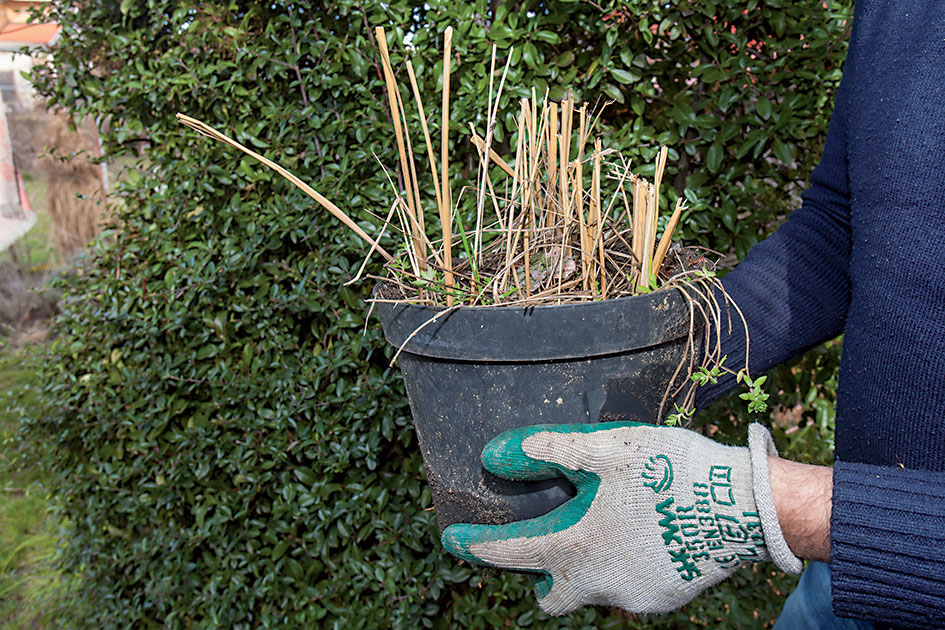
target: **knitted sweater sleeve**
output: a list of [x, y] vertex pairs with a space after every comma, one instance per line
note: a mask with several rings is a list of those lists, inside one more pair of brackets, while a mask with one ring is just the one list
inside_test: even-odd
[[[749, 356], [749, 373], [756, 375], [842, 333], [850, 299], [849, 261], [851, 248], [849, 185], [847, 173], [845, 85], [840, 86], [821, 161], [812, 174], [812, 185], [802, 196], [802, 204], [775, 233], [752, 248], [745, 260], [723, 280], [724, 289], [744, 314], [749, 335], [749, 345], [747, 349], [744, 330], [734, 317], [731, 331], [722, 331], [722, 347], [727, 366], [737, 369], [745, 365], [746, 349]], [[697, 392], [697, 407], [701, 408], [736, 385], [734, 376], [728, 375], [711, 387], [701, 387]]]
[[913, 628], [945, 628], [945, 474], [838, 461], [834, 467], [833, 509], [831, 519], [831, 587], [834, 612], [839, 616], [864, 619], [879, 624]]

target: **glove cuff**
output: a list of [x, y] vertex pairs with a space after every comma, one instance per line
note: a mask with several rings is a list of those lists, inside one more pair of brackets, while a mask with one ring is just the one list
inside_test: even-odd
[[765, 538], [765, 542], [772, 560], [782, 571], [793, 574], [801, 573], [804, 562], [791, 551], [786, 542], [780, 525], [774, 503], [770, 480], [768, 459], [769, 455], [778, 456], [777, 451], [769, 431], [761, 424], [755, 423], [749, 426], [748, 443], [751, 463], [753, 492]]

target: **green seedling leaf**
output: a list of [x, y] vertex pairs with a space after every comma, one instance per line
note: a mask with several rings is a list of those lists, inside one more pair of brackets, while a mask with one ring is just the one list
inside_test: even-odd
[[694, 408], [687, 409], [676, 404], [674, 404], [676, 413], [668, 415], [664, 423], [669, 426], [681, 426], [686, 421], [691, 420], [695, 410]]

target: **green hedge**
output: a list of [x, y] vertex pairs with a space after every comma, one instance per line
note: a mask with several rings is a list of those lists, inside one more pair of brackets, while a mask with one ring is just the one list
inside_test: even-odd
[[[676, 192], [698, 201], [680, 228], [685, 238], [740, 256], [785, 217], [819, 153], [845, 49], [850, 3], [774, 2], [516, 2], [398, 0], [382, 3], [342, 0], [309, 3], [169, 0], [57, 0], [50, 10], [64, 28], [50, 65], [35, 70], [32, 80], [51, 103], [102, 120], [104, 149], [110, 158], [137, 157], [113, 198], [114, 221], [70, 280], [56, 327], [58, 339], [44, 365], [43, 411], [22, 421], [22, 438], [44, 467], [57, 514], [66, 521], [59, 564], [79, 585], [64, 601], [64, 627], [129, 628], [637, 627], [714, 626], [762, 627], [775, 615], [790, 580], [766, 567], [744, 572], [677, 613], [640, 620], [593, 608], [553, 621], [536, 609], [525, 578], [478, 571], [453, 561], [440, 547], [399, 374], [392, 368], [375, 319], [366, 323], [362, 299], [369, 287], [341, 288], [362, 262], [358, 240], [301, 194], [245, 157], [179, 127], [173, 114], [183, 111], [233, 135], [301, 175], [376, 233], [368, 212], [385, 212], [392, 198], [372, 152], [388, 167], [397, 165], [372, 35], [374, 25], [386, 26], [391, 43], [412, 33], [412, 54], [428, 109], [438, 104], [439, 33], [453, 25], [458, 64], [453, 76], [454, 189], [467, 180], [473, 159], [466, 122], [482, 120], [490, 43], [515, 47], [505, 98], [512, 103], [534, 86], [557, 97], [570, 88], [581, 100], [614, 99], [604, 118], [607, 143], [648, 164], [660, 142], [672, 146], [668, 178]], [[778, 437], [787, 448], [824, 450], [819, 428], [829, 431], [832, 392], [809, 378], [837, 353], [831, 348], [784, 370], [773, 400], [799, 404], [801, 431]], [[706, 417], [724, 439], [741, 440], [745, 426], [738, 413], [719, 407]], [[504, 118], [495, 132], [507, 146], [512, 120]], [[401, 68], [405, 46], [392, 44], [393, 63]]]

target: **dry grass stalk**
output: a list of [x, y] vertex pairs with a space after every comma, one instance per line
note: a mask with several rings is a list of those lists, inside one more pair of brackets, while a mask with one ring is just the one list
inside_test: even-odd
[[658, 245], [656, 253], [654, 257], [654, 268], [659, 269], [663, 262], [671, 244], [671, 237], [677, 225], [682, 212], [686, 207], [682, 197], [677, 199], [676, 206]]
[[405, 150], [404, 131], [401, 127], [400, 100], [387, 45], [386, 34], [383, 27], [376, 27], [375, 34], [382, 57], [382, 64], [387, 91], [392, 123], [399, 154], [404, 187], [411, 220], [410, 225], [413, 241], [414, 253], [421, 266], [421, 271], [426, 270], [426, 254], [419, 235], [422, 219], [418, 218], [418, 211], [413, 186], [415, 165], [413, 161]]
[[408, 74], [415, 99], [421, 124], [425, 144], [427, 148], [429, 162], [432, 176], [438, 211], [443, 208], [443, 198], [441, 193], [437, 167], [431, 139], [429, 132], [425, 111], [413, 67], [412, 62], [408, 59], [407, 64]]
[[442, 110], [441, 133], [441, 172], [442, 182], [441, 186], [443, 198], [442, 203], [438, 208], [441, 225], [444, 256], [444, 274], [447, 306], [453, 306], [453, 292], [454, 284], [452, 254], [452, 202], [449, 181], [449, 151], [450, 71], [452, 40], [452, 27], [447, 27], [444, 34], [444, 44], [442, 70]]
[[495, 197], [489, 177], [489, 153], [504, 84], [511, 62], [511, 49], [496, 92], [494, 103], [492, 93], [497, 47], [493, 44], [490, 71], [490, 81], [489, 85], [487, 129], [484, 137], [485, 149], [480, 151], [480, 173], [481, 177], [478, 190], [476, 222], [473, 251], [478, 266], [482, 267], [482, 245], [485, 199], [490, 193], [494, 201]]
[[604, 264], [606, 259], [602, 239], [603, 231], [601, 201], [601, 157], [602, 147], [601, 138], [596, 138], [593, 159], [593, 167], [591, 201], [591, 221], [593, 229], [593, 235], [591, 240], [592, 248], [597, 254], [595, 261], [599, 273], [600, 283], [600, 293], [602, 298], [606, 300], [607, 285]]
[[234, 147], [256, 159], [288, 180], [294, 185], [302, 190], [366, 242], [372, 246], [372, 250], [376, 250], [388, 261], [392, 261], [393, 257], [337, 206], [287, 170], [232, 139], [203, 122], [183, 114], [178, 113], [176, 116], [179, 122], [209, 137]]
[[[552, 198], [556, 195], [555, 186], [557, 179], [557, 151], [558, 129], [558, 107], [556, 103], [550, 102], [548, 108], [548, 122], [546, 158], [546, 169], [548, 185], [546, 196]], [[543, 215], [543, 224], [548, 224], [552, 222], [552, 217], [547, 214], [553, 210], [546, 207], [546, 214]]]
[[[492, 149], [489, 147], [488, 152], [490, 159], [498, 165], [505, 173], [511, 177], [516, 176], [511, 166]], [[474, 130], [471, 133], [471, 141], [477, 149], [481, 152], [485, 151], [485, 141], [477, 135]]]

